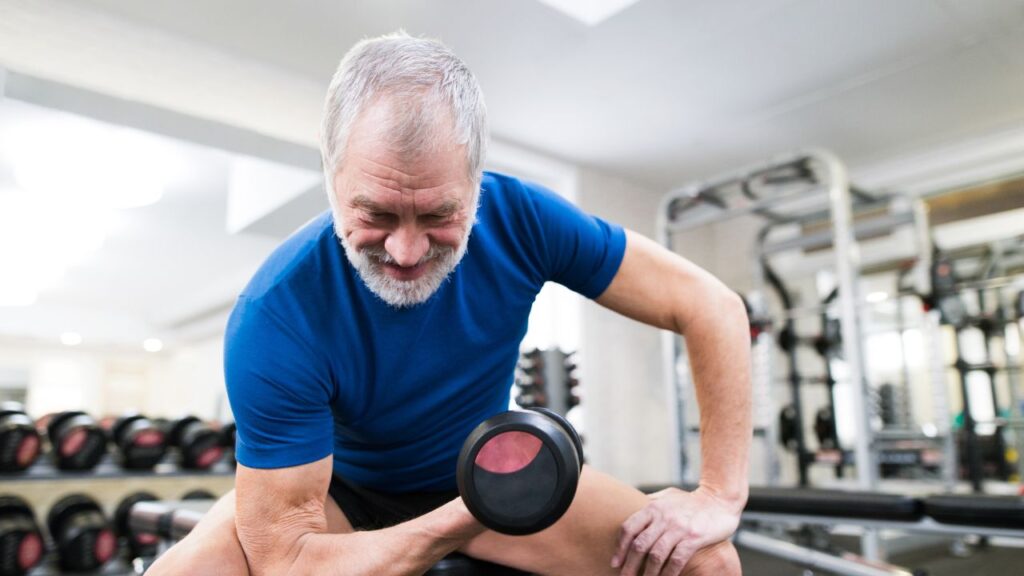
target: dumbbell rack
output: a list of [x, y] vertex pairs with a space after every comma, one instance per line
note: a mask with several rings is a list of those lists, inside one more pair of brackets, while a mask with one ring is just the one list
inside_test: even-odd
[[[88, 471], [61, 471], [44, 458], [24, 472], [0, 476], [0, 493], [17, 495], [29, 502], [35, 512], [37, 522], [43, 525], [48, 511], [60, 498], [73, 493], [86, 493], [93, 497], [101, 506], [108, 517], [112, 517], [117, 503], [128, 494], [140, 491], [150, 492], [162, 499], [177, 500], [188, 490], [204, 489], [219, 496], [231, 490], [234, 484], [234, 467], [222, 460], [207, 471], [185, 470], [178, 467], [170, 456], [159, 462], [153, 470], [124, 470], [108, 453], [95, 469]], [[105, 576], [133, 574], [132, 568], [124, 560], [116, 559], [95, 572], [80, 572], [75, 574]], [[30, 572], [27, 576], [51, 576], [62, 574], [52, 561], [52, 551], [43, 564]], [[48, 550], [53, 550], [52, 542], [47, 541]]]
[[19, 474], [9, 474], [0, 476], [0, 487], [5, 487], [13, 482], [82, 480], [95, 479], [118, 479], [142, 477], [146, 478], [159, 477], [207, 477], [234, 476], [234, 468], [223, 462], [217, 464], [207, 471], [187, 470], [179, 468], [176, 464], [166, 461], [162, 461], [152, 470], [126, 470], [122, 468], [107, 456], [95, 469], [88, 471], [66, 471], [58, 469], [50, 463], [44, 462], [36, 464], [29, 469]]

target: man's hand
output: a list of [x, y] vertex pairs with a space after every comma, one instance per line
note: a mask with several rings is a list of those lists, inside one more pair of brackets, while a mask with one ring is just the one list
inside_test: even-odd
[[652, 494], [648, 505], [628, 518], [622, 526], [617, 550], [611, 562], [612, 567], [622, 567], [621, 576], [676, 576], [681, 574], [692, 556], [697, 550], [729, 538], [737, 528], [743, 504], [729, 501], [715, 495], [709, 488], [701, 487], [692, 492], [671, 488]]

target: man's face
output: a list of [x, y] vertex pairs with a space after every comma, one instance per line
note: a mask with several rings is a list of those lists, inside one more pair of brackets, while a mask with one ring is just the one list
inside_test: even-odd
[[349, 259], [371, 291], [393, 306], [404, 307], [424, 302], [435, 292], [459, 262], [464, 254], [475, 215], [477, 196], [476, 184], [467, 174], [465, 149], [461, 146], [441, 146], [436, 150], [410, 156], [397, 153], [386, 136], [374, 127], [389, 125], [380, 115], [387, 113], [387, 106], [375, 106], [365, 111], [353, 127], [344, 160], [334, 176], [334, 190], [336, 202], [335, 229]]

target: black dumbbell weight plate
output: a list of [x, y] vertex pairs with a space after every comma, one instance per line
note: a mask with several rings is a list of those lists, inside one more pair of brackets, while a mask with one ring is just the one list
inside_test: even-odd
[[47, 525], [58, 551], [60, 566], [64, 571], [86, 571], [96, 569], [111, 559], [117, 551], [117, 540], [101, 510], [95, 501], [81, 493], [65, 497], [53, 505], [47, 516]]
[[579, 456], [573, 440], [560, 424], [541, 413], [512, 411], [497, 415], [481, 424], [468, 436], [460, 453], [457, 468], [457, 480], [460, 493], [468, 508], [481, 523], [493, 530], [512, 535], [530, 534], [547, 528], [559, 519], [569, 507], [575, 494], [580, 474]]
[[183, 494], [180, 499], [183, 501], [211, 500], [215, 500], [218, 498], [213, 493], [203, 489], [193, 489]]
[[164, 432], [149, 420], [141, 415], [132, 415], [119, 418], [114, 424], [111, 430], [114, 442], [118, 447], [121, 457], [122, 467], [129, 469], [151, 469], [162, 460], [166, 452], [167, 446]]
[[43, 540], [31, 510], [25, 501], [15, 496], [0, 496], [0, 576], [21, 576], [40, 563], [44, 554]]
[[457, 553], [453, 553], [441, 560], [427, 571], [423, 576], [530, 576], [526, 572], [480, 560]]
[[32, 419], [22, 411], [20, 405], [5, 402], [0, 408], [0, 472], [20, 472], [32, 465], [40, 454], [41, 444], [39, 434]]
[[576, 450], [581, 471], [584, 461], [584, 456], [582, 440], [578, 432], [566, 418], [550, 409], [543, 407], [535, 407], [530, 410], [543, 414], [558, 424], [566, 433], [571, 439]]
[[222, 458], [224, 450], [221, 436], [203, 423], [197, 418], [190, 416], [176, 421], [170, 427], [169, 437], [171, 444], [178, 447], [180, 455], [180, 460], [182, 468], [204, 470], [209, 468]]
[[95, 467], [103, 456], [106, 446], [106, 435], [93, 418], [82, 412], [73, 411], [57, 414], [48, 424], [48, 433], [58, 468], [65, 470], [89, 470]]
[[158, 537], [154, 534], [142, 533], [136, 533], [131, 530], [129, 522], [131, 508], [137, 503], [158, 500], [157, 496], [148, 492], [135, 492], [122, 499], [115, 510], [114, 519], [114, 528], [116, 533], [126, 541], [131, 557], [151, 557], [157, 554]]

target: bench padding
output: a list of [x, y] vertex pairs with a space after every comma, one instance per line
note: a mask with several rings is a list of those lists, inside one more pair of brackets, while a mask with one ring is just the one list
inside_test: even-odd
[[952, 495], [938, 495], [928, 497], [923, 500], [924, 510], [926, 514], [940, 523], [1001, 528], [1024, 529], [1024, 497], [1014, 496]]

